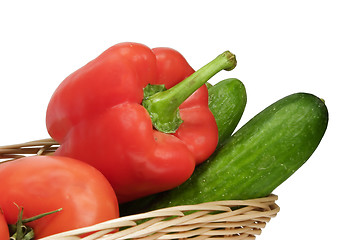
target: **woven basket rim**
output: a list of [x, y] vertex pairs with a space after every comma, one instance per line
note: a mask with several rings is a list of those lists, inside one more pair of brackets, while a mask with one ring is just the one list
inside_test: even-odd
[[[280, 209], [275, 202], [279, 197], [276, 195], [272, 194], [266, 197], [246, 200], [229, 200], [209, 202], [192, 205], [186, 205], [178, 206], [156, 210], [149, 212], [126, 216], [96, 224], [91, 226], [68, 231], [43, 238], [38, 240], [78, 239], [97, 240], [133, 239], [170, 239], [187, 238], [204, 239], [217, 237], [217, 238], [250, 239], [255, 239], [255, 235], [259, 235], [266, 224], [272, 218], [276, 216]], [[125, 229], [112, 234], [115, 228], [128, 227]], [[84, 238], [78, 236], [84, 234], [94, 232], [95, 233]], [[138, 225], [137, 222], [146, 219], [151, 219]], [[191, 210], [192, 214], [185, 214]], [[175, 218], [167, 220], [170, 216]]]

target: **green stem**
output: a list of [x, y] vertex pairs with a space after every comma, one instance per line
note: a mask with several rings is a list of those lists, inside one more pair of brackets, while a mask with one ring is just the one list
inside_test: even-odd
[[143, 105], [149, 113], [154, 127], [158, 130], [167, 133], [175, 133], [182, 122], [179, 113], [179, 107], [188, 97], [209, 80], [209, 79], [222, 70], [226, 70], [229, 71], [235, 68], [236, 64], [236, 60], [235, 55], [228, 51], [221, 54], [187, 78], [168, 90], [160, 92], [148, 97], [143, 100]]
[[62, 208], [49, 212], [37, 215], [38, 216], [30, 217], [32, 218], [23, 219], [23, 210], [25, 210], [21, 207], [17, 207], [19, 208], [19, 212], [18, 217], [16, 224], [12, 225], [9, 225], [10, 239], [11, 240], [30, 240], [34, 238], [34, 234], [33, 229], [29, 228], [23, 224], [28, 223], [39, 219], [48, 215], [53, 214], [62, 210]]

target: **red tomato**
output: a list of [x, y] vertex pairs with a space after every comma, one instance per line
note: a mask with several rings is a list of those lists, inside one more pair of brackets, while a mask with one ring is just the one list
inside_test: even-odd
[[3, 214], [1, 208], [0, 210], [0, 240], [9, 240], [10, 237], [9, 236], [8, 226], [5, 220], [5, 218]]
[[46, 216], [33, 222], [26, 224], [34, 229], [36, 239], [57, 233], [73, 229], [92, 225], [100, 222], [119, 217], [118, 203], [113, 189], [105, 177], [97, 170], [91, 166], [83, 162], [73, 159], [64, 157], [44, 156], [32, 156], [0, 164], [0, 177], [1, 181], [0, 188], [0, 206], [3, 210], [7, 223], [12, 224], [16, 223], [19, 210], [15, 203], [19, 206], [24, 208], [23, 219], [29, 218], [34, 216], [61, 208], [62, 211]]

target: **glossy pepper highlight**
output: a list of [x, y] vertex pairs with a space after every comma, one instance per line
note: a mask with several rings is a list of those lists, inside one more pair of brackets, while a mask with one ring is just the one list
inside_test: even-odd
[[101, 171], [108, 179], [117, 194], [120, 203], [158, 192], [170, 189], [182, 183], [190, 177], [196, 165], [208, 158], [216, 148], [218, 136], [217, 124], [208, 106], [208, 94], [205, 82], [219, 71], [233, 69], [236, 64], [235, 56], [229, 52], [225, 52], [196, 72], [179, 52], [169, 48], [157, 48], [151, 49], [144, 45], [136, 43], [120, 43], [109, 48], [99, 56], [67, 77], [56, 90], [50, 100], [47, 111], [46, 122], [49, 134], [61, 144], [55, 154], [79, 159], [92, 165]]

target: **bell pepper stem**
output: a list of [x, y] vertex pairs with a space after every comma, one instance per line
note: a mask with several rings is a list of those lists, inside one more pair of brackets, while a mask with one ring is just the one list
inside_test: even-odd
[[228, 51], [225, 51], [210, 62], [176, 85], [169, 89], [164, 91], [158, 92], [148, 97], [143, 100], [143, 105], [149, 113], [154, 127], [161, 132], [170, 133], [175, 133], [182, 122], [179, 111], [179, 106], [192, 94], [212, 77], [222, 70], [230, 71], [236, 67], [236, 60], [235, 55]]

